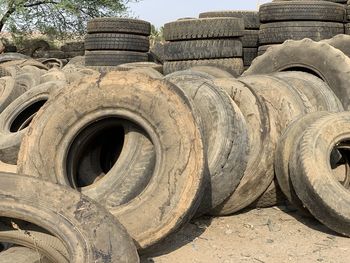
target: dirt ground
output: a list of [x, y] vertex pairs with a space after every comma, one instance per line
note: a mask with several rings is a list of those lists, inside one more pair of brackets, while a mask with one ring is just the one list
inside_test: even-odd
[[241, 262], [256, 263], [272, 263], [297, 262], [306, 263], [310, 262], [337, 263], [350, 263], [350, 238], [341, 237], [314, 219], [306, 217], [287, 207], [283, 206], [264, 209], [257, 209], [245, 212], [241, 214], [228, 217], [216, 218], [203, 218], [193, 221], [185, 226], [182, 230], [170, 237], [157, 248], [157, 254], [143, 256], [141, 262], [170, 263], [237, 263]]

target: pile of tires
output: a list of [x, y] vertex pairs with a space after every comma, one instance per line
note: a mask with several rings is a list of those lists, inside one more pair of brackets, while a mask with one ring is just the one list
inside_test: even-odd
[[244, 70], [242, 55], [243, 57], [243, 49], [240, 37], [244, 36], [244, 22], [242, 18], [211, 18], [189, 19], [180, 19], [176, 21], [165, 24], [164, 29], [164, 37], [167, 42], [164, 46], [164, 73], [168, 74], [176, 71], [183, 70], [196, 66], [214, 66], [224, 68], [232, 74], [238, 77]]
[[350, 1], [347, 1], [346, 5], [345, 9], [346, 7], [346, 11], [345, 26], [345, 34], [350, 35]]
[[79, 41], [77, 42], [70, 42], [66, 43], [60, 47], [60, 50], [65, 53], [65, 58], [69, 60], [75, 57], [80, 56], [84, 56], [85, 50], [83, 41]]
[[259, 35], [259, 55], [263, 54], [269, 46], [273, 45], [280, 44], [287, 40], [300, 40], [305, 38], [309, 38], [315, 41], [332, 38], [336, 35], [344, 33], [344, 27], [345, 9], [343, 5], [328, 1], [312, 1], [314, 0], [304, 1], [295, 0], [293, 1], [286, 1], [281, 0], [261, 5], [259, 9], [259, 14], [261, 25]]
[[147, 53], [149, 49], [149, 38], [151, 27], [150, 23], [142, 20], [123, 18], [116, 18], [96, 18], [89, 21], [87, 27], [87, 31], [88, 33], [85, 38], [85, 62], [86, 66], [117, 66], [121, 64], [133, 62], [144, 62], [148, 61], [148, 57]]
[[252, 61], [257, 57], [258, 48], [259, 44], [258, 42], [259, 38], [259, 29], [260, 25], [259, 16], [258, 12], [254, 11], [213, 11], [211, 12], [207, 12], [199, 14], [199, 18], [220, 17], [230, 17], [243, 18], [244, 22], [245, 29], [244, 34], [241, 38], [243, 49], [243, 59], [245, 70], [250, 66]]

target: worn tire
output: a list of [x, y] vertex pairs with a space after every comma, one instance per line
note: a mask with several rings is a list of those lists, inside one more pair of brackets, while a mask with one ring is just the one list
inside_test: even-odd
[[316, 122], [306, 130], [296, 148], [291, 154], [289, 166], [291, 180], [294, 188], [298, 196], [305, 206], [315, 218], [331, 229], [343, 235], [350, 236], [350, 212], [348, 208], [350, 201], [350, 194], [348, 190], [344, 188], [332, 173], [330, 165], [330, 153], [334, 146], [339, 143], [350, 138], [349, 122], [350, 118], [349, 112], [343, 112], [324, 117]]
[[191, 71], [200, 72], [208, 74], [215, 78], [234, 78], [234, 76], [232, 74], [225, 70], [218, 67], [210, 66], [196, 66], [189, 69]]
[[212, 40], [192, 40], [186, 41], [168, 42], [164, 44], [164, 57], [165, 61], [197, 60], [200, 59], [225, 58], [242, 57], [242, 42], [237, 39], [214, 39]]
[[2, 252], [0, 252], [0, 262], [5, 263], [14, 263], [12, 262], [21, 263], [52, 263], [52, 261], [51, 261], [40, 254], [36, 251], [36, 250], [24, 247], [16, 246], [8, 249]]
[[253, 208], [267, 208], [275, 206], [282, 205], [286, 203], [286, 198], [282, 192], [280, 188], [276, 179], [275, 178], [267, 189], [251, 206]]
[[[339, 50], [325, 43], [315, 42], [309, 39], [305, 39], [300, 41], [287, 41], [283, 44], [269, 49], [263, 56], [259, 56], [253, 63], [249, 69], [244, 74], [245, 76], [255, 74], [267, 74], [282, 71], [294, 71], [297, 69], [300, 71], [311, 72], [320, 77], [325, 81], [341, 101], [345, 110], [350, 110], [350, 92], [349, 88], [350, 72], [350, 59]], [[274, 60], [274, 64], [270, 62]]]
[[260, 21], [264, 23], [268, 22], [285, 21], [294, 21], [303, 20], [318, 21], [343, 22], [345, 15], [345, 10], [343, 6], [338, 4], [324, 1], [285, 1], [283, 2], [278, 2], [268, 3], [261, 5], [259, 9], [259, 13]]
[[0, 216], [5, 217], [23, 220], [37, 225], [43, 228], [61, 240], [68, 251], [69, 257], [69, 262], [134, 262], [139, 262], [138, 256], [133, 242], [121, 224], [101, 206], [79, 193], [68, 188], [30, 177], [13, 174], [1, 173], [0, 178]]
[[259, 29], [260, 23], [259, 16], [258, 12], [254, 11], [242, 11], [231, 10], [227, 11], [214, 11], [202, 13], [199, 14], [199, 18], [203, 18], [224, 17], [229, 17], [242, 18], [244, 21], [244, 25], [246, 29]]
[[228, 58], [224, 59], [217, 59], [195, 60], [181, 61], [165, 62], [163, 66], [164, 74], [166, 75], [174, 72], [188, 69], [197, 66], [211, 66], [218, 67], [227, 71], [233, 75], [234, 76], [239, 76], [243, 73], [244, 69], [243, 63], [243, 59], [239, 58]]
[[116, 18], [95, 18], [89, 21], [87, 25], [87, 29], [88, 33], [124, 33], [142, 35], [146, 36], [150, 35], [151, 29], [151, 24], [146, 21], [136, 19], [122, 18]]
[[165, 40], [170, 41], [180, 40], [199, 39], [219, 38], [232, 37], [239, 37], [244, 35], [244, 23], [243, 19], [237, 18], [203, 18], [199, 19], [193, 19], [179, 20], [174, 22], [166, 23], [164, 26], [164, 36]]
[[347, 35], [342, 34], [338, 35], [333, 37], [333, 38], [325, 40], [322, 40], [322, 42], [326, 43], [332, 46], [341, 51], [346, 55], [349, 57], [350, 57], [350, 35]]
[[129, 51], [86, 51], [85, 54], [85, 65], [88, 66], [117, 66], [121, 64], [133, 62], [144, 62], [148, 61], [148, 57], [146, 53]]
[[259, 33], [259, 43], [262, 45], [275, 44], [279, 44], [285, 41], [290, 39], [295, 40], [301, 40], [305, 38], [309, 38], [315, 41], [332, 38], [336, 35], [344, 33], [344, 25], [341, 23], [326, 22], [304, 21], [292, 22], [278, 22], [263, 24], [261, 25]]
[[132, 51], [136, 51], [147, 52], [150, 45], [149, 40], [150, 39], [146, 36], [135, 35], [129, 34], [105, 33], [96, 33], [92, 34], [87, 34], [85, 37], [85, 50], [117, 50]]
[[241, 112], [237, 106], [224, 91], [213, 83], [212, 77], [204, 73], [198, 73], [191, 71], [181, 71], [166, 76], [165, 78], [179, 87], [186, 93], [189, 98], [193, 100], [195, 112], [199, 117], [205, 145], [210, 182], [206, 187], [204, 195], [199, 208], [198, 214], [202, 214], [208, 212], [222, 203], [225, 199], [231, 195], [238, 185], [242, 177], [247, 164], [248, 136], [247, 128], [245, 120]]
[[1, 78], [0, 79], [0, 113], [5, 110], [8, 105], [18, 97], [26, 91], [20, 86], [15, 84], [15, 79], [11, 77], [3, 77]]
[[258, 52], [257, 48], [244, 48], [243, 51], [243, 58], [244, 66], [250, 66], [254, 59], [258, 56]]
[[267, 50], [268, 49], [271, 47], [277, 46], [277, 44], [273, 44], [271, 45], [265, 45], [259, 46], [258, 50], [258, 54], [256, 55], [260, 56], [264, 54]]
[[[124, 156], [106, 175], [94, 184], [76, 186], [85, 194], [104, 204], [112, 214], [120, 220], [137, 243], [138, 247], [143, 249], [159, 241], [175, 230], [192, 217], [198, 206], [202, 193], [204, 162], [204, 152], [200, 130], [192, 113], [192, 105], [180, 89], [168, 82], [152, 79], [144, 75], [125, 72], [112, 72], [104, 75], [85, 78], [65, 89], [43, 108], [32, 123], [30, 132], [26, 133], [19, 155], [18, 170], [27, 174], [40, 177], [58, 183], [67, 185], [71, 176], [75, 177], [74, 167], [76, 155], [74, 150], [79, 150], [79, 141], [75, 142], [78, 135], [91, 132], [105, 124], [97, 121], [108, 121], [107, 117], [127, 120], [137, 126], [146, 133], [152, 143], [147, 151], [141, 150], [146, 157], [155, 152], [157, 161], [154, 168], [149, 168], [149, 160], [135, 164], [132, 156]], [[143, 170], [152, 174], [143, 179]], [[36, 151], [37, 155], [30, 155]], [[136, 173], [141, 167], [141, 172]]]
[[159, 73], [163, 73], [163, 66], [160, 64], [152, 62], [133, 62], [135, 63], [130, 63], [122, 64], [117, 67], [118, 70], [123, 71], [128, 71], [132, 69], [143, 68], [151, 68], [159, 72]]
[[242, 42], [243, 47], [245, 48], [252, 47], [257, 48], [259, 45], [259, 30], [245, 30], [244, 32], [244, 36], [240, 38]]

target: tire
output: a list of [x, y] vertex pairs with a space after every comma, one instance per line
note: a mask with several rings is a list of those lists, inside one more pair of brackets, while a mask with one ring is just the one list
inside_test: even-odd
[[341, 23], [323, 22], [319, 22], [299, 21], [297, 22], [278, 22], [265, 24], [261, 25], [259, 33], [259, 43], [263, 45], [272, 44], [279, 44], [285, 41], [290, 39], [295, 40], [301, 40], [305, 38], [309, 38], [315, 41], [318, 41], [331, 38], [338, 34], [344, 34], [344, 25]]
[[83, 51], [75, 51], [65, 52], [65, 57], [66, 59], [70, 59], [81, 56], [84, 56], [85, 52], [85, 50], [81, 50]]
[[137, 62], [133, 63], [128, 63], [119, 65], [117, 68], [120, 71], [128, 71], [132, 69], [143, 68], [151, 68], [158, 71], [160, 73], [164, 72], [163, 71], [163, 66], [159, 64], [152, 62]]
[[306, 96], [308, 100], [311, 104], [313, 108], [313, 111], [319, 111], [338, 112], [345, 111], [339, 99], [338, 98], [326, 83], [319, 78], [315, 76], [308, 73], [302, 72], [280, 72], [278, 73], [274, 73], [273, 75], [281, 79], [291, 85], [295, 89]]
[[259, 45], [259, 30], [245, 30], [244, 32], [244, 36], [240, 38], [242, 42], [243, 47], [245, 48], [252, 47], [257, 48]]
[[244, 35], [244, 23], [243, 19], [233, 18], [203, 18], [201, 19], [194, 19], [182, 20], [168, 23], [164, 25], [164, 37], [166, 41], [197, 39], [222, 38], [227, 37], [239, 37]]
[[82, 41], [78, 42], [70, 42], [65, 44], [61, 46], [60, 50], [64, 52], [70, 52], [79, 51], [83, 51], [85, 50], [84, 43], [85, 42]]
[[243, 53], [243, 58], [244, 66], [250, 66], [254, 59], [258, 56], [258, 52], [257, 48], [244, 48]]
[[85, 65], [88, 66], [117, 66], [121, 64], [133, 62], [144, 62], [148, 61], [148, 57], [146, 53], [139, 52], [125, 51], [86, 51], [85, 54]]
[[0, 262], [5, 263], [14, 263], [12, 262], [21, 263], [52, 263], [48, 259], [44, 257], [35, 250], [24, 247], [12, 247], [3, 252], [0, 252]]
[[47, 70], [49, 69], [43, 64], [33, 59], [19, 59], [17, 60], [13, 60], [1, 63], [1, 66], [6, 67], [12, 67], [14, 66], [20, 68], [27, 66], [34, 66], [38, 68], [38, 69]]
[[88, 33], [125, 33], [132, 34], [149, 36], [151, 31], [151, 23], [142, 20], [123, 18], [95, 18], [90, 20], [87, 25], [87, 29]]
[[242, 57], [242, 44], [240, 40], [236, 39], [214, 39], [212, 40], [195, 40], [185, 41], [171, 42], [165, 43], [164, 48], [164, 57], [165, 61], [197, 60], [201, 59], [224, 58]]
[[13, 101], [19, 96], [25, 92], [25, 91], [21, 86], [17, 86], [15, 83], [15, 79], [11, 77], [4, 77], [0, 78], [0, 113], [4, 111], [9, 104]]
[[[325, 43], [315, 42], [309, 39], [305, 39], [301, 41], [288, 41], [283, 44], [270, 49], [262, 56], [258, 57], [244, 74], [245, 76], [255, 74], [267, 74], [282, 71], [294, 71], [296, 70], [310, 73], [311, 72], [315, 75], [321, 77], [329, 86], [341, 101], [345, 110], [349, 110], [350, 102], [349, 98], [350, 90], [348, 89], [350, 76], [350, 59], [339, 50]], [[270, 62], [274, 60], [274, 64]], [[325, 60], [329, 63], [324, 63]]]
[[268, 22], [285, 21], [294, 21], [303, 20], [318, 21], [343, 22], [345, 15], [345, 10], [343, 6], [338, 4], [324, 1], [289, 1], [287, 2], [280, 2], [268, 3], [261, 5], [259, 9], [259, 13], [260, 21], [264, 23]]
[[[84, 55], [82, 56], [77, 56], [69, 60], [69, 61], [66, 65], [66, 66], [69, 65], [81, 66], [85, 66], [85, 57]], [[64, 71], [65, 66], [63, 69]]]
[[188, 97], [193, 100], [195, 112], [199, 117], [203, 136], [207, 159], [210, 182], [206, 186], [203, 199], [199, 208], [197, 215], [205, 214], [222, 203], [227, 198], [231, 195], [238, 185], [242, 177], [247, 164], [248, 140], [248, 134], [245, 120], [241, 112], [237, 106], [223, 90], [214, 84], [211, 77], [204, 73], [198, 73], [191, 71], [181, 71], [166, 76], [165, 79], [173, 83], [183, 90]]
[[218, 59], [196, 60], [181, 61], [169, 62], [165, 62], [163, 66], [164, 74], [166, 75], [174, 72], [188, 69], [197, 66], [211, 66], [218, 67], [227, 71], [230, 73], [235, 77], [241, 75], [244, 70], [243, 61], [241, 58], [229, 58], [227, 59]]
[[31, 59], [30, 57], [23, 54], [17, 53], [2, 53], [4, 54], [0, 54], [0, 64], [6, 62], [16, 60], [22, 60]]
[[350, 35], [350, 23], [346, 23], [345, 25], [344, 23], [345, 31], [344, 33], [348, 35]]
[[40, 77], [40, 83], [42, 84], [48, 82], [56, 82], [54, 81], [62, 82], [66, 82], [66, 76], [64, 72], [60, 69], [54, 68], [52, 68]]
[[286, 198], [280, 189], [280, 188], [276, 179], [274, 179], [270, 185], [264, 193], [253, 203], [251, 207], [254, 208], [268, 208], [270, 207], [282, 205], [286, 203]]
[[152, 78], [157, 79], [163, 79], [164, 77], [164, 75], [160, 73], [160, 72], [155, 69], [151, 67], [140, 67], [138, 68], [134, 68], [129, 70], [130, 73], [140, 74], [144, 74]]
[[348, 112], [344, 112], [325, 117], [319, 120], [306, 130], [298, 144], [298, 147], [292, 152], [289, 167], [291, 180], [294, 188], [299, 198], [314, 217], [334, 231], [343, 235], [350, 236], [350, 216], [348, 207], [350, 196], [348, 190], [344, 188], [333, 174], [330, 165], [330, 152], [335, 146], [348, 138], [350, 133], [349, 126], [350, 117]]
[[274, 44], [276, 45], [271, 44], [273, 45], [265, 45], [259, 46], [258, 51], [258, 56], [260, 56], [264, 54], [267, 50], [268, 48], [273, 47], [278, 45]]
[[234, 78], [234, 76], [230, 73], [227, 71], [217, 67], [209, 66], [196, 66], [189, 69], [191, 71], [200, 72], [208, 74], [215, 78]]
[[216, 11], [201, 13], [198, 18], [205, 18], [226, 17], [230, 17], [241, 18], [244, 20], [244, 24], [246, 29], [259, 29], [260, 24], [258, 12], [254, 11], [239, 11], [232, 10], [228, 11]]
[[[119, 219], [133, 237], [140, 249], [153, 245], [191, 219], [197, 208], [203, 192], [204, 154], [201, 134], [191, 110], [193, 106], [181, 90], [168, 82], [152, 79], [146, 76], [123, 72], [112, 72], [105, 75], [89, 76], [65, 89], [40, 111], [31, 125], [31, 132], [27, 133], [22, 143], [19, 155], [18, 170], [27, 174], [40, 177], [57, 183], [75, 186], [84, 194], [91, 197], [105, 205], [109, 211]], [[100, 131], [103, 139], [106, 132], [105, 126], [118, 124], [118, 130], [122, 135], [118, 137], [118, 147], [124, 136], [120, 130], [121, 122], [132, 123], [128, 126], [137, 127], [130, 131], [126, 130], [124, 142], [125, 151], [121, 151], [118, 161], [109, 172], [102, 168], [105, 176], [93, 184], [94, 180], [83, 184], [77, 184], [75, 166], [84, 168], [84, 159], [79, 159], [81, 150], [86, 157], [94, 157], [94, 152], [83, 148], [95, 141], [94, 132]], [[119, 152], [119, 148], [115, 151], [110, 151], [112, 156], [103, 158], [107, 164], [111, 165], [115, 163], [115, 154]], [[103, 168], [101, 163], [93, 159], [87, 163], [94, 168], [97, 164]], [[150, 158], [154, 152], [158, 162], [154, 166]], [[110, 135], [104, 143], [107, 147], [116, 145], [110, 143]], [[79, 138], [89, 140], [84, 144], [80, 144]], [[135, 136], [140, 139], [140, 134], [143, 141], [132, 141]], [[41, 158], [40, 152], [45, 152], [45, 159]], [[93, 179], [98, 179], [100, 170]], [[36, 155], [31, 155], [30, 152], [36, 152]], [[128, 146], [129, 139], [132, 147]], [[36, 140], [42, 141], [39, 145]], [[112, 138], [116, 138], [115, 132]]]
[[7, 107], [0, 115], [0, 161], [7, 164], [16, 165], [20, 146], [23, 138], [28, 129], [28, 126], [38, 111], [53, 95], [56, 91], [65, 86], [66, 82], [48, 82], [38, 86], [26, 92], [20, 96], [10, 104]]
[[315, 112], [306, 115], [296, 120], [288, 127], [278, 143], [275, 156], [275, 172], [278, 183], [282, 191], [289, 201], [292, 204], [300, 211], [304, 214], [308, 214], [308, 212], [305, 208], [295, 192], [294, 188], [293, 188], [288, 169], [290, 161], [291, 154], [297, 147], [300, 140], [305, 130], [309, 128], [313, 123], [325, 116], [331, 115], [330, 113], [324, 112]]
[[350, 57], [350, 36], [348, 35], [341, 34], [341, 35], [334, 36], [333, 38], [325, 40], [322, 40], [322, 42], [326, 43], [341, 51], [346, 55], [349, 57]]
[[45, 51], [50, 50], [50, 46], [48, 42], [44, 40], [35, 40], [28, 44], [31, 46], [27, 47], [28, 49], [28, 56], [33, 57], [36, 55], [36, 52], [41, 51]]
[[262, 98], [253, 90], [243, 83], [233, 78], [228, 78], [224, 79], [215, 79], [214, 83], [225, 90], [241, 110], [246, 120], [249, 138], [249, 151], [247, 167], [241, 180], [237, 188], [232, 195], [215, 209], [211, 211], [211, 215], [230, 215], [250, 205], [267, 189], [273, 178], [273, 173], [271, 153], [274, 151], [274, 146], [277, 135], [276, 127], [273, 120], [271, 109], [267, 107]]
[[136, 51], [147, 52], [149, 49], [149, 38], [146, 36], [135, 35], [129, 34], [105, 33], [96, 33], [92, 34], [87, 34], [85, 37], [85, 50], [113, 50]]
[[16, 89], [23, 91], [22, 93], [26, 92], [27, 91], [40, 84], [40, 79], [42, 75], [38, 74], [34, 74], [33, 72], [30, 72], [26, 73], [17, 73], [19, 74], [15, 76], [15, 83]]
[[48, 59], [44, 59], [40, 62], [49, 68], [50, 69], [56, 68], [57, 69], [62, 69], [65, 63], [64, 61], [65, 61], [64, 59], [50, 58], [46, 58]]
[[23, 220], [42, 227], [49, 232], [60, 239], [68, 250], [69, 256], [69, 262], [139, 262], [138, 256], [133, 242], [125, 230], [119, 222], [102, 207], [90, 199], [71, 189], [34, 178], [12, 174], [1, 173], [0, 178], [0, 193], [1, 197], [0, 208], [0, 216], [5, 217]]

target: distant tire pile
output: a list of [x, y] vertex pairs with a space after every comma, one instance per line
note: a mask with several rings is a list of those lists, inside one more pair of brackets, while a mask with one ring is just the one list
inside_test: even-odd
[[83, 56], [85, 52], [84, 43], [85, 42], [69, 42], [61, 46], [60, 50], [65, 53], [65, 58], [69, 59], [69, 60], [75, 57], [79, 56]]
[[164, 46], [164, 73], [167, 74], [180, 70], [188, 69], [194, 66], [214, 66], [225, 69], [237, 76], [241, 74], [244, 69], [242, 55], [243, 57], [243, 47], [240, 39], [244, 34], [244, 23], [243, 19], [237, 18], [202, 18], [200, 19], [183, 19], [165, 24], [164, 29], [164, 37], [167, 42]]
[[201, 13], [198, 18], [221, 17], [228, 17], [243, 18], [244, 22], [245, 29], [244, 34], [241, 38], [243, 49], [243, 59], [245, 70], [250, 66], [252, 61], [257, 57], [258, 48], [259, 44], [259, 30], [260, 24], [258, 12], [252, 11], [216, 11], [212, 12]]
[[344, 34], [344, 27], [345, 9], [343, 5], [336, 3], [325, 1], [296, 1], [275, 1], [271, 3], [267, 3], [260, 6], [259, 12], [260, 22], [262, 23], [260, 27], [259, 38], [260, 47], [259, 48], [261, 54], [266, 50], [269, 45], [273, 45], [280, 44], [289, 39], [294, 40], [300, 40], [305, 38], [309, 38], [315, 41], [318, 41], [331, 38], [338, 34]]
[[149, 38], [151, 27], [150, 23], [145, 21], [133, 19], [121, 18], [97, 18], [89, 21], [87, 27], [88, 33], [85, 38], [85, 66], [117, 66], [121, 64], [133, 62], [144, 62], [148, 61], [148, 57], [147, 53], [149, 49]]

